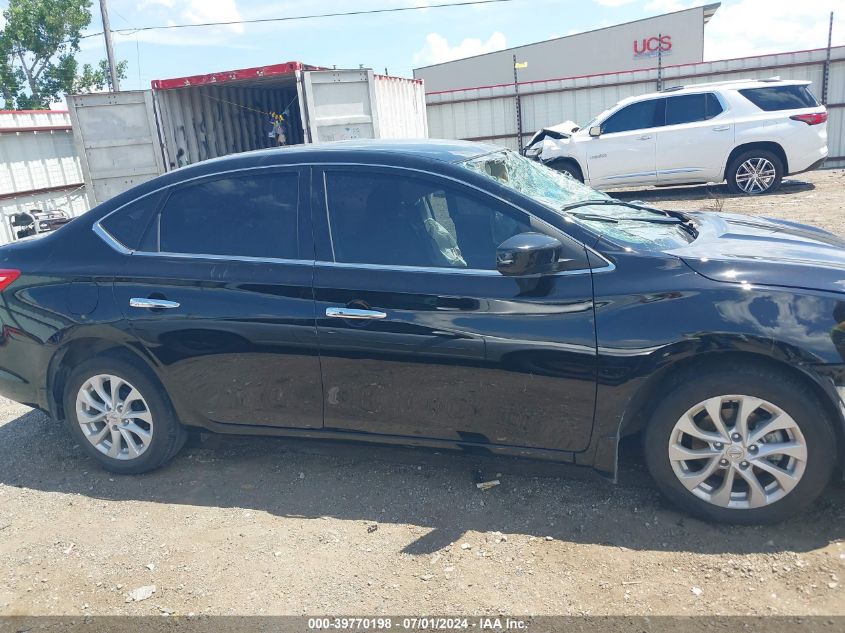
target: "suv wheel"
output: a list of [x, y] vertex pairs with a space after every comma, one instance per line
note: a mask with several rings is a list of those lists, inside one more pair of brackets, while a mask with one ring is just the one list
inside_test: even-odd
[[67, 423], [73, 436], [77, 439], [85, 452], [107, 470], [123, 474], [143, 473], [161, 466], [179, 451], [187, 438], [186, 430], [176, 419], [161, 387], [132, 365], [121, 360], [109, 358], [95, 358], [80, 365], [72, 372], [66, 384], [64, 403]]
[[570, 160], [556, 160], [546, 164], [548, 166], [562, 174], [563, 174], [583, 183], [584, 179], [581, 169], [577, 164]]
[[785, 374], [761, 366], [689, 373], [658, 405], [644, 435], [646, 462], [660, 490], [678, 506], [703, 519], [746, 524], [780, 522], [813, 502], [827, 486], [835, 464], [836, 438], [821, 405], [804, 386]]
[[783, 178], [783, 164], [780, 158], [774, 153], [764, 150], [750, 150], [739, 155], [730, 164], [727, 175], [727, 183], [731, 191], [748, 195], [756, 195], [763, 194], [778, 188]]

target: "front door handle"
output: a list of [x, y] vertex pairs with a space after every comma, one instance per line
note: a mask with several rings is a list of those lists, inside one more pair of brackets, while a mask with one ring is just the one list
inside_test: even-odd
[[129, 302], [130, 307], [134, 308], [155, 309], [174, 309], [180, 307], [180, 303], [161, 299], [145, 298], [131, 298]]
[[638, 137], [638, 140], [644, 141], [649, 140], [651, 140], [652, 136], [650, 135], [643, 135], [645, 136]]
[[330, 318], [337, 318], [357, 320], [382, 319], [387, 317], [386, 313], [374, 310], [370, 310], [347, 308], [326, 308], [325, 315]]

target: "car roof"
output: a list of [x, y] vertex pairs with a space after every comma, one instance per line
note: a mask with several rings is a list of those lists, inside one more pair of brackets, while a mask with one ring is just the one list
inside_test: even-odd
[[387, 155], [432, 160], [448, 163], [456, 163], [478, 156], [497, 151], [502, 151], [502, 147], [469, 141], [430, 139], [384, 140], [359, 139], [289, 146], [233, 154], [197, 163], [195, 167], [212, 166], [217, 171], [223, 166], [233, 169], [247, 167], [254, 163], [268, 164], [266, 163], [285, 164], [319, 162], [341, 162], [348, 160], [367, 162], [377, 161]]
[[173, 170], [122, 193], [99, 205], [105, 213], [159, 189], [194, 179], [225, 172], [289, 165], [330, 164], [388, 165], [440, 171], [464, 160], [491, 153], [505, 151], [501, 146], [466, 141], [452, 140], [413, 139], [409, 140], [355, 140], [288, 146], [237, 153], [207, 160]]

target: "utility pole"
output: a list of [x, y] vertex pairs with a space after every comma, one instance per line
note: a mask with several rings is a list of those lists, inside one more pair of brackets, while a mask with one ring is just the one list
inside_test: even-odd
[[659, 92], [663, 90], [663, 83], [662, 52], [662, 32], [658, 36], [658, 40], [659, 44], [658, 49], [658, 56], [657, 79], [657, 91]]
[[517, 137], [519, 154], [522, 154], [524, 148], [523, 139], [523, 124], [522, 117], [521, 98], [519, 90], [519, 85], [518, 72], [519, 68], [527, 67], [527, 63], [518, 63], [516, 55], [513, 55], [514, 82], [517, 125]]
[[111, 32], [107, 6], [107, 0], [100, 0], [100, 8], [106, 47], [107, 58], [111, 82], [111, 92], [117, 92], [120, 90], [119, 85], [119, 80], [116, 66]]
[[828, 100], [828, 96], [830, 72], [832, 40], [832, 33], [834, 16], [834, 12], [832, 10], [830, 14], [829, 33], [826, 55], [826, 59], [824, 67], [822, 86], [822, 103], [827, 106]]

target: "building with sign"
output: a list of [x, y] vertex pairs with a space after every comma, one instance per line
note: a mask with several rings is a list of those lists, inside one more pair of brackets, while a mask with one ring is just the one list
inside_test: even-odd
[[573, 35], [530, 44], [458, 60], [414, 69], [414, 78], [425, 80], [426, 93], [509, 84], [514, 82], [514, 55], [519, 63], [519, 82], [526, 82], [651, 68], [656, 65], [656, 59], [659, 55], [665, 64], [677, 65], [703, 61], [704, 27], [719, 8], [721, 3], [715, 3]]

